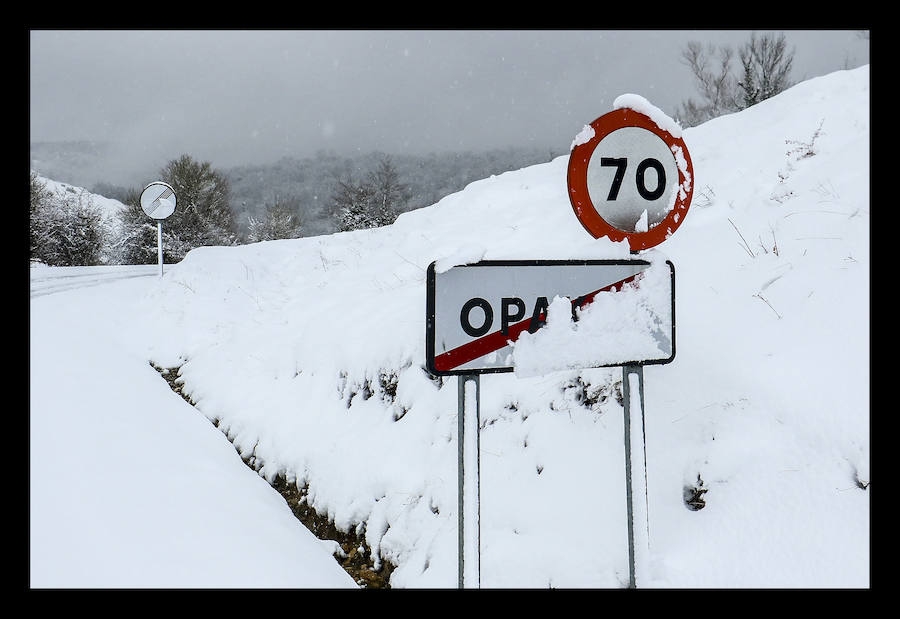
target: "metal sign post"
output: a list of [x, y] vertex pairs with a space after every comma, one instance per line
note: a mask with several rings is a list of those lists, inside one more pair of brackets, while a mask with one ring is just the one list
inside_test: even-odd
[[173, 188], [166, 183], [159, 181], [148, 184], [140, 195], [140, 203], [143, 211], [151, 218], [157, 220], [157, 235], [158, 261], [161, 278], [163, 274], [162, 220], [174, 213], [176, 206], [176, 196]]
[[480, 382], [477, 373], [458, 376], [458, 588], [480, 588], [480, 442], [479, 438], [480, 418]]
[[629, 588], [635, 588], [647, 581], [646, 573], [649, 554], [649, 512], [647, 486], [646, 451], [644, 416], [643, 369], [641, 365], [625, 365], [623, 369], [623, 392], [625, 455], [627, 524], [629, 565]]
[[160, 276], [161, 278], [163, 275], [163, 260], [162, 237], [162, 222], [161, 220], [157, 222], [158, 226], [157, 234], [158, 256], [158, 260]]

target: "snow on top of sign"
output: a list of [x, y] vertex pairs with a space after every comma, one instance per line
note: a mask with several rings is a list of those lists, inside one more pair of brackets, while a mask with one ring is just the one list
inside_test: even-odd
[[570, 151], [575, 149], [575, 147], [588, 142], [595, 136], [595, 131], [591, 125], [585, 125], [579, 133], [575, 137], [570, 147]]
[[469, 243], [460, 246], [451, 251], [452, 252], [435, 261], [435, 272], [442, 273], [456, 266], [470, 264], [478, 262], [483, 259], [487, 250], [484, 245], [473, 243]]
[[524, 332], [513, 344], [513, 358], [516, 377], [540, 376], [554, 371], [604, 366], [631, 361], [669, 358], [672, 348], [669, 333], [671, 326], [671, 295], [670, 272], [667, 264], [657, 257], [651, 261], [651, 266], [641, 273], [637, 282], [624, 285], [620, 291], [598, 293], [590, 304], [578, 311], [578, 321], [572, 319], [571, 302], [568, 298], [556, 296], [548, 308], [546, 325], [533, 333]]
[[642, 96], [635, 94], [623, 94], [616, 98], [613, 104], [614, 109], [628, 108], [643, 114], [649, 117], [661, 128], [676, 138], [680, 138], [682, 134], [682, 128], [677, 122], [660, 109], [652, 104]]

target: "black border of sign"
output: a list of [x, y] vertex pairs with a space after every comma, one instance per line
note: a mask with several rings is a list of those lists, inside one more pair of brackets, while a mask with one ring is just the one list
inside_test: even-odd
[[[434, 368], [435, 350], [434, 346], [435, 310], [435, 268], [436, 262], [432, 262], [427, 269], [426, 284], [426, 330], [425, 339], [427, 372], [433, 376], [443, 376], [466, 375], [514, 372], [514, 367], [438, 371]], [[455, 266], [451, 268], [467, 268], [485, 266], [516, 266], [601, 265], [652, 264], [646, 259], [598, 259], [564, 260], [535, 259], [533, 260], [490, 260]], [[670, 270], [672, 297], [671, 305], [672, 317], [672, 355], [666, 359], [642, 361], [630, 361], [591, 367], [618, 367], [628, 365], [659, 365], [671, 363], [675, 359], [676, 349], [675, 280], [675, 266], [670, 260], [666, 260]]]

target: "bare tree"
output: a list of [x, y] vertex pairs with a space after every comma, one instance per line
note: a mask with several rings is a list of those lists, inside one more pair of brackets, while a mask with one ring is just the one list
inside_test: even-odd
[[400, 177], [390, 157], [383, 155], [379, 159], [376, 169], [369, 174], [369, 184], [372, 189], [372, 209], [377, 225], [386, 225], [392, 223], [400, 213], [400, 209], [404, 206], [409, 199], [409, 188], [400, 181]]
[[711, 44], [704, 46], [698, 42], [690, 41], [682, 52], [682, 61], [691, 69], [701, 100], [697, 104], [691, 98], [683, 104], [683, 111], [680, 115], [692, 126], [723, 114], [739, 110], [735, 96], [735, 80], [731, 74], [731, 65], [734, 54], [733, 48], [726, 46], [717, 48]]
[[787, 44], [784, 35], [763, 35], [758, 37], [753, 33], [750, 41], [740, 48], [739, 57], [743, 72], [742, 79], [737, 82], [742, 95], [742, 109], [756, 104], [783, 91], [791, 85], [789, 78], [793, 60], [794, 51], [787, 52]]
[[277, 197], [271, 203], [267, 205], [264, 216], [260, 219], [250, 216], [248, 224], [248, 241], [252, 243], [262, 241], [280, 239], [293, 239], [301, 237], [302, 229], [296, 201]]
[[332, 211], [337, 222], [339, 230], [344, 231], [378, 227], [392, 224], [409, 199], [409, 188], [401, 181], [398, 173], [389, 156], [381, 155], [375, 169], [369, 173], [367, 179], [358, 183], [354, 182], [350, 176], [337, 179], [332, 195]]
[[676, 114], [683, 126], [694, 126], [721, 115], [739, 111], [777, 94], [790, 86], [789, 76], [792, 66], [794, 51], [788, 52], [784, 34], [757, 36], [754, 32], [749, 42], [740, 47], [737, 53], [741, 74], [739, 78], [734, 76], [732, 62], [736, 56], [734, 50], [728, 46], [703, 45], [695, 41], [688, 42], [682, 53], [682, 62], [688, 66], [695, 80], [700, 101], [689, 99], [681, 104]]

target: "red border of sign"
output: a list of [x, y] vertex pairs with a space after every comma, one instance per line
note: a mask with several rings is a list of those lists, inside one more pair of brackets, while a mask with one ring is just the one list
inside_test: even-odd
[[[595, 238], [607, 237], [616, 242], [627, 239], [632, 251], [647, 249], [663, 243], [683, 222], [691, 201], [694, 184], [694, 174], [689, 153], [682, 139], [675, 137], [658, 126], [649, 116], [629, 108], [620, 108], [598, 118], [591, 123], [595, 136], [584, 143], [575, 146], [570, 153], [567, 178], [570, 202], [576, 216], [585, 229]], [[680, 148], [685, 159], [690, 181], [686, 185], [684, 171], [678, 166], [679, 176], [678, 185], [685, 188], [685, 198], [678, 196], [672, 209], [659, 223], [645, 232], [627, 232], [614, 227], [600, 216], [590, 199], [587, 183], [587, 171], [592, 154], [601, 140], [614, 131], [626, 127], [639, 127], [657, 134], [671, 149], [674, 145]]]

